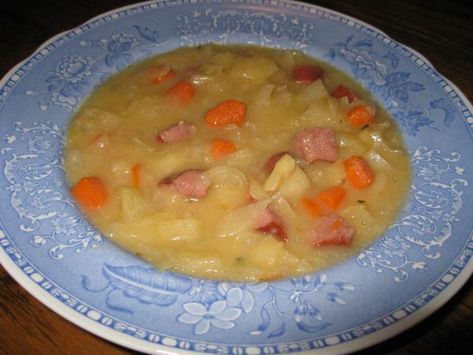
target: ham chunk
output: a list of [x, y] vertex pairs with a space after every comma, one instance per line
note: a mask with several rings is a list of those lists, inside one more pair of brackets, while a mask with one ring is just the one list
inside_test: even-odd
[[187, 170], [178, 175], [174, 177], [168, 178], [163, 179], [160, 183], [160, 185], [166, 185], [174, 189], [177, 193], [183, 197], [193, 199], [199, 199], [206, 196], [210, 183], [207, 177], [205, 176], [203, 171], [197, 170]]
[[267, 234], [271, 234], [275, 236], [282, 241], [287, 241], [288, 239], [287, 234], [282, 226], [280, 219], [269, 209], [267, 207], [259, 217], [255, 225], [255, 229], [263, 233]]
[[340, 216], [336, 214], [331, 214], [321, 218], [319, 222], [313, 230], [309, 234], [309, 238], [311, 245], [315, 247], [331, 245], [341, 245], [346, 246], [350, 245], [354, 234], [354, 229]]
[[297, 154], [308, 162], [310, 163], [319, 160], [334, 162], [339, 158], [335, 133], [331, 128], [312, 128], [310, 129], [303, 129], [297, 134], [294, 140], [294, 148]]
[[181, 141], [191, 136], [196, 132], [197, 128], [195, 125], [188, 123], [184, 121], [179, 121], [178, 123], [171, 126], [161, 131], [156, 134], [156, 141], [162, 143], [173, 143]]
[[323, 70], [319, 67], [308, 65], [298, 65], [294, 67], [292, 72], [294, 80], [299, 84], [304, 84], [306, 85], [311, 83], [322, 78], [323, 76]]
[[349, 103], [350, 103], [357, 100], [358, 96], [352, 91], [343, 85], [342, 84], [338, 86], [329, 94], [334, 98], [335, 98], [339, 99], [345, 97], [347, 98]]

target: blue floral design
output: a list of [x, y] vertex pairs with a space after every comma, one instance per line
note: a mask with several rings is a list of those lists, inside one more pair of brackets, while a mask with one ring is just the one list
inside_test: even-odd
[[109, 308], [113, 310], [122, 312], [133, 313], [132, 308], [133, 301], [148, 305], [155, 305], [161, 307], [167, 307], [173, 305], [181, 295], [185, 294], [190, 291], [193, 285], [192, 279], [182, 275], [176, 275], [169, 272], [164, 272], [158, 273], [153, 267], [136, 265], [126, 266], [123, 267], [104, 264], [102, 270], [103, 274], [107, 281], [103, 287], [96, 289], [92, 286], [88, 277], [84, 275], [82, 280], [82, 284], [85, 289], [91, 292], [107, 291], [106, 303]]
[[51, 104], [58, 106], [70, 111], [75, 109], [86, 94], [90, 92], [91, 88], [112, 73], [122, 69], [140, 59], [153, 53], [152, 47], [161, 44], [158, 31], [141, 26], [135, 25], [134, 27], [140, 37], [152, 43], [147, 47], [139, 42], [136, 36], [130, 33], [120, 32], [115, 32], [108, 38], [85, 40], [80, 41], [80, 45], [86, 49], [90, 48], [92, 53], [99, 49], [100, 55], [96, 57], [75, 55], [66, 55], [59, 60], [54, 70], [45, 78], [46, 90], [27, 90], [26, 94], [30, 96], [36, 96], [40, 98], [38, 103], [41, 110], [46, 111]]
[[155, 43], [159, 43], [160, 39], [160, 35], [159, 35], [158, 31], [149, 28], [145, 26], [134, 25], [134, 27], [141, 37], [147, 40]]
[[[268, 339], [283, 336], [290, 327], [309, 333], [316, 333], [330, 326], [330, 322], [323, 322], [322, 313], [317, 303], [316, 295], [321, 295], [326, 301], [340, 305], [345, 305], [345, 300], [340, 296], [340, 292], [352, 292], [355, 288], [350, 284], [341, 281], [329, 282], [326, 275], [304, 277], [291, 279], [290, 282], [270, 284], [265, 282], [257, 283], [214, 282], [194, 279], [181, 275], [177, 275], [167, 272], [157, 273], [153, 268], [134, 265], [120, 267], [103, 264], [103, 273], [107, 282], [101, 286], [93, 286], [88, 277], [84, 275], [82, 283], [84, 289], [94, 293], [107, 292], [106, 304], [113, 311], [133, 313], [133, 302], [161, 307], [168, 307], [177, 303], [182, 311], [176, 316], [176, 321], [191, 327], [195, 335], [203, 335], [215, 329], [231, 329], [238, 326], [237, 320], [245, 315], [253, 317], [252, 312], [256, 306], [256, 299], [266, 299], [261, 308], [260, 314], [261, 324], [248, 335], [265, 335]], [[294, 304], [292, 313], [283, 311], [279, 307], [288, 302]], [[41, 244], [43, 240], [38, 239], [36, 243]]]
[[76, 228], [77, 224], [81, 222], [81, 217], [77, 216], [74, 216], [66, 214], [61, 214], [51, 220], [51, 224], [53, 228], [55, 234], [63, 234], [69, 236], [76, 234]]
[[182, 304], [185, 312], [178, 316], [177, 320], [182, 323], [191, 325], [195, 325], [194, 332], [197, 335], [206, 334], [211, 328], [211, 326], [221, 329], [231, 329], [236, 325], [233, 321], [240, 317], [242, 312], [240, 308], [231, 307], [229, 303], [223, 299], [212, 303], [207, 307], [200, 303], [195, 302]]
[[375, 93], [379, 93], [390, 105], [394, 107], [409, 101], [411, 93], [425, 90], [422, 84], [409, 80], [411, 73], [399, 71], [395, 71], [398, 65], [398, 60], [392, 52], [388, 52], [383, 55], [378, 54], [373, 48], [373, 41], [370, 39], [363, 39], [355, 42], [353, 34], [347, 38], [345, 42], [338, 42], [331, 48], [326, 57], [333, 61], [337, 55], [342, 57], [347, 61], [356, 77], [365, 82], [371, 91]]
[[78, 105], [80, 98], [84, 96], [89, 91], [93, 84], [94, 78], [93, 66], [94, 62], [90, 57], [85, 57], [77, 55], [66, 55], [58, 62], [54, 71], [46, 78], [47, 90], [43, 92], [28, 90], [26, 94], [32, 96], [38, 96], [42, 99], [39, 103], [41, 110], [46, 110], [51, 102], [68, 110], [72, 110]]
[[[328, 59], [333, 61], [338, 56], [342, 57], [349, 65], [351, 70], [355, 76], [364, 82], [371, 92], [377, 94], [383, 98], [388, 110], [392, 112], [397, 119], [404, 132], [411, 136], [416, 136], [422, 127], [429, 127], [433, 128], [434, 121], [430, 118], [430, 112], [418, 107], [414, 107], [409, 105], [412, 94], [425, 90], [424, 85], [410, 79], [412, 73], [398, 70], [399, 59], [395, 53], [389, 51], [383, 55], [377, 52], [373, 47], [373, 41], [370, 39], [364, 39], [356, 41], [354, 36], [350, 35], [344, 42], [338, 42], [330, 49], [326, 55]], [[431, 105], [432, 108], [439, 108], [444, 110], [445, 114], [444, 124], [449, 125], [451, 118], [447, 110], [441, 101], [434, 101]]]
[[[462, 203], [469, 190], [464, 188], [470, 176], [467, 164], [453, 164], [455, 159], [443, 142], [430, 140], [431, 129], [451, 127], [449, 133], [458, 133], [458, 129], [472, 128], [471, 109], [454, 87], [448, 87], [448, 83], [427, 63], [421, 64], [409, 75], [405, 75], [404, 63], [413, 63], [417, 55], [379, 33], [354, 20], [354, 32], [372, 39], [358, 41], [361, 72], [374, 74], [361, 79], [365, 82], [371, 77], [371, 84], [383, 87], [380, 98], [388, 97], [387, 105], [390, 110], [402, 112], [404, 124], [414, 126], [409, 129], [410, 135], [428, 136], [431, 164], [425, 164], [426, 152], [422, 152], [424, 163], [417, 164], [417, 153], [413, 158], [414, 176], [420, 173], [425, 180], [430, 179], [425, 186], [415, 184], [413, 194], [419, 203], [414, 211], [418, 216], [402, 219], [396, 227], [396, 236], [400, 239], [388, 240], [367, 254], [361, 271], [365, 274], [361, 281], [355, 278], [357, 290], [364, 295], [369, 289], [371, 280], [376, 279], [365, 266], [371, 267], [377, 272], [395, 273], [397, 280], [403, 281], [401, 269], [408, 272], [426, 269], [432, 265], [447, 266], [440, 274], [433, 269], [429, 270], [429, 278], [433, 283], [424, 289], [419, 289], [413, 279], [400, 286], [408, 294], [417, 293], [407, 304], [404, 299], [397, 303], [391, 300], [382, 305], [400, 307], [391, 313], [376, 313], [384, 315], [374, 321], [366, 321], [353, 328], [342, 328], [352, 319], [349, 312], [357, 307], [358, 294], [348, 298], [344, 296], [355, 288], [337, 280], [331, 283], [325, 278], [301, 280], [295, 285], [292, 280], [267, 284], [265, 288], [258, 289], [255, 285], [245, 285], [207, 281], [201, 284], [194, 279], [188, 292], [179, 292], [172, 294], [179, 299], [173, 304], [173, 298], [160, 295], [176, 288], [163, 284], [162, 292], [150, 287], [152, 276], [143, 269], [122, 267], [103, 275], [106, 282], [104, 294], [92, 294], [87, 298], [82, 291], [79, 299], [72, 293], [52, 283], [47, 272], [44, 279], [37, 276], [44, 270], [22, 256], [23, 251], [10, 244], [17, 236], [6, 236], [18, 228], [20, 237], [27, 236], [35, 246], [55, 246], [58, 253], [50, 255], [57, 260], [63, 253], [59, 251], [81, 246], [79, 238], [74, 239], [69, 236], [71, 221], [65, 217], [65, 226], [61, 229], [61, 196], [47, 193], [39, 210], [25, 208], [25, 201], [18, 197], [35, 189], [45, 191], [63, 181], [62, 172], [50, 173], [60, 162], [59, 156], [47, 162], [44, 169], [33, 169], [32, 163], [37, 164], [47, 152], [62, 151], [44, 140], [50, 134], [54, 135], [55, 129], [50, 127], [48, 135], [38, 133], [37, 128], [31, 128], [31, 137], [26, 138], [13, 129], [8, 131], [1, 137], [5, 143], [1, 153], [6, 156], [5, 173], [18, 173], [21, 179], [6, 181], [7, 191], [12, 197], [13, 216], [18, 211], [19, 222], [13, 225], [5, 219], [6, 232], [0, 231], [0, 245], [10, 258], [24, 271], [23, 275], [65, 306], [73, 312], [83, 317], [87, 316], [102, 327], [107, 327], [117, 334], [126, 334], [147, 344], [151, 348], [173, 347], [198, 352], [243, 354], [259, 352], [264, 354], [332, 349], [333, 344], [350, 345], [353, 339], [358, 339], [381, 329], [388, 333], [393, 321], [397, 323], [399, 315], [403, 317], [423, 310], [423, 306], [444, 292], [447, 286], [465, 271], [472, 254], [471, 243], [465, 243], [465, 238], [450, 238], [444, 247], [458, 247], [459, 252], [451, 258], [436, 259], [434, 264], [429, 258], [439, 258], [442, 245], [451, 234], [450, 226], [464, 226], [457, 221], [463, 215], [456, 215], [459, 209], [470, 207]], [[152, 8], [148, 3], [126, 11], [117, 12], [95, 20], [74, 31], [43, 47], [22, 65], [0, 90], [0, 101], [7, 107], [10, 94], [18, 95], [16, 88], [23, 88], [22, 84], [30, 85], [32, 81], [20, 79], [40, 60], [48, 64], [41, 74], [40, 90], [34, 87], [27, 93], [40, 97], [39, 104], [42, 110], [55, 106], [71, 111], [71, 105], [63, 105], [64, 98], [45, 90], [50, 85], [63, 94], [80, 92], [73, 84], [66, 90], [54, 80], [50, 84], [46, 80], [61, 59], [47, 54], [54, 48], [54, 53], [60, 53], [64, 44], [82, 40], [100, 32], [102, 24], [107, 23], [107, 29], [129, 31], [141, 44], [128, 50], [126, 45], [118, 43], [108, 48], [108, 42], [114, 39], [109, 37], [91, 41], [91, 46], [82, 48], [81, 57], [89, 61], [93, 76], [84, 76], [83, 83], [97, 84], [102, 77], [113, 72], [128, 53], [136, 59], [156, 51], [159, 40], [170, 38], [175, 39], [175, 31], [165, 33], [160, 37], [148, 17], [140, 18], [141, 31], [128, 20]], [[220, 342], [221, 329], [211, 323], [205, 337], [191, 336], [182, 339], [180, 330], [193, 330], [202, 319], [193, 324], [175, 322], [171, 325], [161, 323], [151, 326], [143, 326], [143, 318], [115, 313], [121, 305], [124, 310], [156, 311], [157, 316], [162, 314], [168, 319], [187, 312], [182, 305], [186, 303], [199, 303], [209, 314], [212, 304], [215, 309], [207, 317], [217, 319], [215, 307], [225, 301], [225, 309], [234, 308], [241, 310], [239, 318], [227, 321], [236, 324], [229, 333], [236, 334], [235, 343]], [[189, 25], [187, 37], [181, 36], [181, 43], [192, 44], [230, 34], [239, 40], [260, 36], [261, 42], [278, 46], [281, 42], [273, 39], [283, 34], [276, 14], [285, 14], [285, 3], [274, 7], [274, 17], [270, 17], [270, 11], [247, 11], [254, 19], [250, 23], [257, 29], [240, 34], [237, 30], [238, 21], [228, 21], [230, 33], [220, 33], [222, 22], [215, 21], [218, 17], [196, 18], [195, 23], [201, 23], [201, 27], [194, 30]], [[315, 26], [305, 33], [301, 31], [302, 41], [297, 36], [297, 28], [303, 28], [304, 22], [312, 16], [303, 5], [292, 4], [287, 20], [294, 9], [303, 14], [300, 23], [286, 22], [285, 27], [293, 30], [280, 37], [300, 47], [317, 42], [321, 25], [315, 21]], [[312, 7], [313, 13], [320, 14], [325, 20], [343, 26], [341, 31], [328, 32], [328, 39], [343, 36], [345, 29], [353, 30], [346, 25], [349, 19], [321, 11]], [[185, 11], [173, 12], [174, 18], [184, 16], [191, 21], [194, 10], [203, 15], [209, 7], [207, 1], [196, 1]], [[46, 116], [32, 107], [32, 120], [41, 120], [47, 116], [55, 122], [66, 122], [70, 114], [57, 109]], [[431, 98], [427, 92], [415, 91], [415, 78], [419, 78], [428, 89], [438, 89], [442, 96]], [[248, 340], [253, 321], [269, 324], [255, 334], [254, 341]], [[94, 267], [83, 264], [94, 278], [93, 283], [100, 279], [100, 273], [96, 273]], [[422, 108], [409, 106], [403, 101], [407, 96], [412, 103], [428, 99], [422, 103]], [[95, 246], [97, 234], [82, 235], [91, 242], [83, 245]], [[100, 262], [117, 262], [116, 255], [107, 255]], [[126, 28], [118, 26], [117, 17], [127, 17]], [[338, 323], [332, 321], [332, 317], [343, 316], [343, 312], [347, 315], [345, 320]], [[221, 12], [234, 18], [237, 12], [234, 8]], [[44, 254], [38, 249], [36, 253], [27, 253], [32, 257], [44, 258]], [[334, 325], [325, 331], [316, 332], [331, 321]], [[301, 331], [297, 324], [306, 324], [314, 327]], [[46, 239], [53, 234], [47, 233], [54, 224], [55, 239]], [[75, 276], [73, 272], [64, 276], [67, 283]], [[340, 48], [334, 48], [334, 55], [342, 57]], [[471, 141], [463, 139], [458, 143], [463, 147]], [[125, 264], [130, 265], [137, 261], [130, 257]], [[182, 21], [176, 20], [173, 28], [183, 25]], [[246, 340], [245, 345], [238, 346], [234, 345], [241, 340]], [[263, 314], [258, 313], [262, 306], [269, 312]], [[273, 3], [264, 3], [265, 8], [272, 9]], [[285, 335], [298, 337], [296, 341], [289, 340]], [[209, 27], [210, 35], [205, 37], [205, 26]], [[230, 307], [231, 299], [241, 302]], [[61, 265], [73, 267], [65, 259]], [[212, 9], [215, 15], [219, 13], [218, 6]], [[389, 47], [386, 53], [386, 46], [380, 42], [385, 40]], [[413, 152], [419, 147], [410, 144]], [[402, 266], [403, 256], [408, 263]], [[34, 140], [34, 136], [40, 136], [42, 140]], [[470, 126], [463, 127], [464, 119]], [[292, 287], [297, 289], [298, 293], [292, 293]], [[46, 215], [46, 211], [52, 212], [53, 216]], [[25, 115], [25, 122], [32, 121]], [[343, 308], [343, 301], [350, 305]], [[345, 41], [345, 37], [333, 41]], [[105, 59], [110, 54], [108, 65]], [[412, 111], [412, 115], [407, 113], [407, 108]], [[233, 2], [230, 7], [240, 5]], [[380, 277], [389, 284], [390, 280]], [[184, 283], [186, 290], [190, 283]], [[108, 308], [109, 304], [118, 308]], [[204, 345], [202, 339], [209, 340]], [[244, 4], [255, 3], [243, 1]], [[262, 21], [266, 15], [268, 20]], [[441, 206], [447, 200], [447, 205]], [[84, 232], [78, 229], [78, 234]], [[450, 161], [442, 162], [446, 158]]]
[[[428, 267], [427, 260], [437, 259], [441, 257], [440, 247], [452, 236], [452, 223], [457, 220], [456, 214], [460, 211], [463, 203], [462, 196], [464, 189], [469, 182], [454, 175], [461, 175], [465, 169], [459, 165], [461, 156], [458, 152], [443, 156], [439, 150], [430, 150], [426, 147], [420, 147], [412, 154], [412, 162], [413, 172], [416, 177], [416, 184], [412, 187], [413, 197], [409, 207], [411, 211], [409, 215], [402, 217], [398, 222], [391, 226], [394, 235], [387, 234], [380, 239], [376, 246], [372, 246], [359, 254], [357, 260], [360, 265], [372, 268], [377, 272], [390, 271], [394, 273], [394, 281], [403, 283], [409, 279], [409, 269], [419, 272], [427, 271]], [[453, 175], [450, 180], [446, 177]], [[415, 259], [410, 255], [415, 254]]]
[[220, 41], [226, 42], [231, 36], [244, 34], [258, 37], [260, 44], [275, 45], [280, 45], [281, 40], [286, 40], [290, 41], [293, 48], [303, 48], [313, 43], [315, 36], [314, 26], [296, 17], [291, 17], [281, 14], [273, 14], [269, 13], [265, 14], [255, 13], [251, 11], [218, 11], [209, 8], [204, 11], [196, 11], [190, 15], [180, 15], [177, 17], [178, 25], [178, 34], [182, 39], [184, 44], [193, 43], [191, 44], [199, 43], [199, 39], [207, 35], [216, 35]]
[[378, 85], [375, 90], [383, 96], [387, 100], [391, 100], [397, 103], [407, 103], [409, 100], [409, 94], [413, 92], [424, 90], [424, 86], [422, 84], [411, 81], [409, 79], [411, 73], [397, 71], [399, 72], [393, 72], [385, 76], [383, 85]]
[[[327, 275], [322, 274], [318, 276], [308, 275], [303, 277], [290, 279], [290, 287], [275, 284], [268, 287], [266, 292], [270, 297], [269, 301], [265, 302], [260, 311], [260, 323], [257, 328], [249, 333], [250, 335], [259, 336], [265, 335], [269, 338], [279, 337], [286, 333], [288, 327], [291, 323], [298, 329], [308, 333], [316, 333], [321, 331], [331, 325], [329, 322], [323, 322], [323, 317], [317, 302], [321, 301], [318, 296], [322, 296], [325, 300], [335, 304], [343, 305], [347, 302], [338, 294], [341, 292], [353, 292], [355, 288], [351, 284], [340, 281], [334, 282], [329, 282]], [[294, 305], [292, 313], [283, 311], [280, 307], [280, 303], [286, 302], [288, 298]], [[282, 294], [286, 296], [281, 299]]]
[[430, 108], [433, 109], [437, 109], [442, 111], [444, 116], [443, 121], [446, 127], [450, 127], [454, 119], [454, 111], [449, 103], [443, 98], [439, 99], [437, 99], [430, 102]]
[[112, 35], [111, 40], [107, 42], [106, 48], [108, 52], [105, 57], [105, 62], [107, 66], [111, 68], [122, 69], [130, 64], [135, 60], [134, 56], [129, 51], [134, 47], [138, 45], [138, 43], [136, 39], [133, 35], [125, 33], [116, 33]]
[[[7, 145], [1, 150], [4, 160], [4, 175], [10, 185], [5, 188], [10, 194], [10, 203], [20, 218], [19, 229], [23, 232], [34, 233], [31, 237], [30, 244], [36, 247], [48, 246], [48, 255], [55, 260], [64, 259], [66, 250], [72, 250], [76, 253], [81, 253], [92, 247], [96, 247], [102, 244], [102, 239], [95, 229], [86, 223], [83, 215], [78, 215], [75, 206], [64, 187], [64, 169], [62, 159], [62, 154], [64, 147], [64, 130], [55, 123], [48, 121], [41, 124], [34, 124], [30, 127], [25, 127], [21, 122], [14, 122], [12, 132], [2, 138]], [[57, 70], [72, 83], [81, 81], [80, 71], [70, 71], [68, 66], [62, 63], [61, 70]], [[70, 60], [69, 64], [76, 62]]]
[[268, 287], [268, 283], [252, 284], [240, 284], [225, 282], [218, 283], [202, 281], [201, 279], [197, 287], [194, 287], [190, 294], [194, 301], [184, 304], [183, 308], [187, 311], [178, 316], [177, 320], [182, 323], [190, 325], [195, 325], [194, 334], [202, 334], [210, 330], [210, 324], [221, 329], [228, 329], [234, 326], [234, 321], [244, 313], [250, 313], [254, 306], [255, 302], [255, 297], [254, 293], [260, 293], [265, 291]]
[[218, 288], [220, 293], [224, 294], [233, 288], [237, 287], [241, 290], [242, 294], [241, 301], [241, 307], [245, 313], [249, 313], [253, 308], [255, 303], [255, 299], [254, 294], [264, 292], [269, 286], [269, 284], [265, 282], [257, 283], [248, 283], [241, 285], [237, 285], [233, 283], [228, 283], [224, 282], [219, 284]]
[[431, 126], [434, 122], [422, 108], [409, 107], [402, 110], [392, 110], [394, 116], [401, 127], [403, 127], [403, 131], [409, 135], [413, 136], [417, 135], [420, 131], [421, 127], [427, 126]]

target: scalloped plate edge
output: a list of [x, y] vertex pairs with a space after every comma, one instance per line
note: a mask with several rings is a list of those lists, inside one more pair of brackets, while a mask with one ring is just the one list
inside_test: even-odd
[[[141, 352], [165, 354], [193, 355], [197, 352], [156, 344], [113, 330], [70, 308], [42, 288], [15, 263], [4, 250], [0, 247], [0, 263], [15, 281], [40, 302], [59, 315], [77, 326], [113, 343]], [[315, 352], [322, 354], [332, 354], [349, 353], [372, 346], [395, 336], [422, 321], [449, 301], [466, 283], [473, 272], [473, 258], [470, 257], [467, 263], [460, 272], [452, 281], [431, 300], [419, 309], [388, 326], [373, 333], [339, 344], [297, 353], [307, 355]], [[328, 13], [342, 17], [366, 27], [384, 36], [390, 41], [412, 53], [427, 65], [456, 92], [471, 113], [473, 110], [473, 106], [469, 100], [455, 84], [441, 74], [426, 57], [415, 50], [393, 39], [383, 31], [363, 21], [342, 13], [316, 5], [293, 0], [278, 0], [277, 3], [290, 3], [313, 8]], [[172, 2], [172, 0], [154, 0], [141, 2], [117, 8], [100, 14], [86, 21], [75, 27], [57, 34], [44, 42], [29, 56], [11, 68], [0, 80], [0, 87], [6, 84], [13, 74], [35, 55], [62, 37], [88, 24], [110, 15], [133, 8], [165, 1]], [[471, 232], [463, 250], [472, 242], [473, 232]], [[444, 277], [445, 273], [431, 284], [434, 285]], [[241, 344], [234, 345], [251, 348], [251, 345]], [[407, 304], [417, 297], [413, 297]], [[331, 337], [327, 334], [326, 339]]]

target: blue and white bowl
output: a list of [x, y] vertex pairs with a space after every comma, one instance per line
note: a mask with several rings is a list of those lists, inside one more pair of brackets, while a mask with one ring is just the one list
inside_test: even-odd
[[[12, 276], [33, 295], [59, 314], [83, 328], [121, 345], [145, 352], [260, 354], [295, 352], [341, 353], [366, 347], [401, 332], [430, 314], [448, 300], [470, 276], [473, 270], [472, 211], [473, 207], [471, 179], [473, 172], [473, 107], [456, 87], [440, 75], [424, 57], [391, 39], [377, 29], [350, 17], [314, 6], [287, 1], [246, 0], [228, 1], [206, 0], [172, 0], [138, 4], [107, 13], [48, 41], [29, 58], [12, 69], [0, 83], [0, 188], [0, 261]], [[299, 49], [317, 58], [325, 60], [356, 78], [387, 108], [400, 126], [412, 158], [413, 182], [408, 202], [396, 222], [375, 243], [344, 263], [311, 275], [277, 282], [248, 284], [209, 281], [158, 271], [104, 239], [84, 218], [70, 197], [64, 174], [63, 157], [65, 130], [72, 115], [92, 89], [110, 75], [143, 58], [177, 48], [211, 41], [221, 43], [248, 43]]]

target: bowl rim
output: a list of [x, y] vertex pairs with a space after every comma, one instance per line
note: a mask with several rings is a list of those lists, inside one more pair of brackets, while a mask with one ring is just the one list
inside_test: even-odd
[[[153, 343], [112, 329], [95, 321], [73, 309], [67, 306], [37, 284], [18, 266], [14, 262], [4, 249], [0, 247], [0, 263], [11, 277], [31, 295], [48, 308], [68, 321], [93, 334], [114, 343], [133, 350], [150, 353], [191, 355], [199, 352]], [[367, 348], [393, 337], [419, 323], [447, 303], [466, 283], [473, 273], [473, 258], [470, 258], [466, 265], [447, 287], [425, 305], [389, 326], [375, 332], [340, 344], [307, 351], [302, 351], [297, 353], [309, 355], [316, 351], [321, 354], [331, 354], [348, 353]], [[0, 87], [4, 86], [12, 76], [17, 71], [36, 55], [47, 47], [63, 37], [108, 16], [131, 9], [159, 3], [166, 3], [175, 6], [197, 3], [224, 3], [224, 1], [214, 0], [191, 0], [187, 1], [173, 0], [150, 0], [119, 7], [102, 13], [93, 17], [77, 26], [59, 33], [40, 44], [30, 55], [7, 71], [0, 80]], [[293, 0], [277, 0], [270, 4], [277, 7], [290, 4], [316, 9], [322, 12], [342, 17], [366, 27], [379, 34], [391, 42], [413, 54], [421, 60], [434, 71], [437, 76], [446, 82], [465, 104], [470, 112], [473, 112], [473, 106], [464, 93], [452, 82], [441, 74], [427, 58], [412, 48], [395, 40], [378, 28], [363, 21], [340, 12], [317, 5]], [[232, 4], [247, 4], [251, 3], [262, 4], [265, 0], [233, 0]], [[1, 230], [5, 230], [0, 219], [0, 244], [6, 237]], [[473, 230], [470, 234], [465, 244], [471, 243], [473, 236]], [[437, 280], [442, 279], [442, 274]]]

